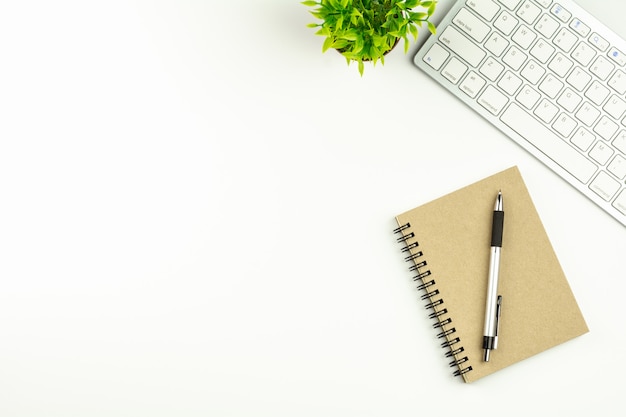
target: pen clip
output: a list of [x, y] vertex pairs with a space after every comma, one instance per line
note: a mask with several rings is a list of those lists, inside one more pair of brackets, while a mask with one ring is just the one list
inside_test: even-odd
[[498, 340], [498, 336], [500, 332], [500, 320], [501, 316], [502, 300], [502, 296], [498, 295], [497, 299], [496, 310], [496, 318], [495, 316], [496, 324], [496, 328], [495, 332], [494, 345], [493, 349], [497, 349]]

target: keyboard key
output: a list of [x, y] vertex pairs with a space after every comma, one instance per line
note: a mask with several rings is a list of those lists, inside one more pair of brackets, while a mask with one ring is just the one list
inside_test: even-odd
[[587, 86], [591, 80], [591, 76], [579, 67], [576, 67], [570, 74], [567, 79], [567, 82], [573, 87], [579, 91], [583, 91]]
[[575, 134], [571, 139], [571, 142], [581, 150], [584, 152], [586, 152], [594, 141], [595, 141], [596, 137], [591, 133], [583, 127], [579, 127]]
[[626, 158], [620, 155], [616, 155], [612, 162], [608, 165], [607, 169], [620, 180], [624, 180], [626, 177]]
[[595, 108], [596, 107], [587, 102], [585, 102], [578, 111], [575, 115], [576, 118], [588, 126], [592, 126], [595, 121], [597, 120], [600, 115], [600, 111]]
[[596, 50], [586, 43], [584, 42], [580, 42], [571, 54], [574, 59], [583, 66], [587, 66], [589, 64], [596, 54]]
[[596, 165], [579, 153], [554, 133], [544, 126], [515, 103], [512, 103], [503, 113], [501, 117], [502, 122], [504, 123], [557, 164], [567, 171], [579, 181], [583, 183], [587, 183], [596, 171]]
[[498, 86], [504, 91], [510, 95], [513, 95], [519, 88], [522, 84], [522, 80], [510, 71], [507, 71], [498, 83]]
[[496, 19], [494, 22], [494, 26], [500, 30], [506, 35], [510, 35], [510, 34], [517, 25], [519, 20], [509, 13], [504, 10]]
[[590, 157], [601, 165], [605, 165], [613, 154], [614, 152], [609, 146], [602, 142], [598, 141], [589, 153]]
[[592, 190], [602, 198], [606, 201], [608, 201], [619, 191], [620, 187], [620, 183], [612, 178], [605, 172], [601, 171], [598, 175], [593, 181], [590, 185], [591, 190]]
[[423, 60], [425, 62], [429, 65], [435, 70], [439, 70], [443, 64], [450, 55], [441, 45], [434, 43], [428, 52], [424, 55]]
[[460, 89], [467, 94], [470, 98], [475, 98], [479, 92], [486, 83], [486, 81], [472, 70], [459, 86]]
[[612, 88], [617, 92], [622, 95], [626, 94], [626, 73], [623, 72], [618, 69], [608, 81], [608, 85]]
[[502, 61], [511, 67], [512, 69], [518, 71], [527, 58], [527, 55], [515, 46], [511, 46], [505, 55], [503, 56]]
[[492, 81], [495, 81], [501, 74], [505, 67], [501, 64], [491, 57], [488, 57], [480, 68], [480, 72]]
[[472, 66], [477, 67], [486, 55], [486, 52], [464, 36], [463, 34], [453, 27], [448, 26], [440, 36], [439, 40]]
[[462, 8], [453, 19], [453, 23], [472, 38], [478, 42], [482, 42], [489, 33], [490, 31], [490, 27], [466, 9]]
[[571, 113], [575, 112], [574, 111], [582, 101], [582, 98], [571, 89], [567, 86], [556, 102], [560, 105], [566, 110]]
[[546, 123], [550, 123], [554, 118], [557, 114], [559, 110], [553, 103], [545, 99], [541, 101], [541, 102], [534, 111], [534, 114]]
[[590, 28], [578, 19], [574, 18], [570, 23], [569, 27], [571, 28], [577, 33], [581, 36], [584, 37], [588, 36], [590, 32]]
[[598, 105], [601, 105], [608, 96], [610, 92], [608, 88], [605, 87], [596, 80], [592, 82], [592, 83], [585, 93], [585, 96], [589, 98], [593, 102]]
[[531, 49], [530, 54], [536, 58], [540, 62], [545, 64], [555, 51], [555, 48], [553, 47], [543, 39], [539, 39]]
[[590, 71], [597, 76], [600, 80], [606, 80], [609, 75], [615, 67], [612, 63], [602, 56], [598, 56], [590, 68]]
[[539, 100], [541, 96], [538, 92], [529, 86], [525, 86], [518, 94], [516, 98], [518, 102], [524, 106], [528, 109], [532, 109]]
[[541, 77], [547, 72], [541, 65], [531, 59], [524, 67], [521, 72], [521, 75], [533, 85], [537, 84]]
[[578, 37], [566, 28], [562, 28], [557, 34], [553, 40], [553, 43], [562, 50], [567, 53], [571, 50], [578, 40]]
[[622, 130], [616, 137], [613, 141], [612, 143], [615, 148], [622, 152], [626, 154], [626, 131]]
[[607, 102], [603, 108], [606, 112], [614, 118], [620, 120], [626, 111], [626, 102], [614, 95], [607, 101]]
[[518, 10], [516, 14], [519, 17], [523, 20], [528, 24], [532, 24], [537, 18], [541, 13], [541, 9], [530, 1], [526, 0]]
[[626, 190], [623, 190], [613, 203], [613, 207], [615, 207], [621, 214], [626, 215]]
[[499, 57], [504, 51], [509, 44], [508, 40], [507, 40], [500, 34], [494, 31], [490, 36], [486, 43], [484, 44], [485, 48], [496, 56]]
[[593, 130], [598, 134], [604, 139], [608, 141], [618, 132], [619, 126], [608, 118], [607, 116], [602, 116], [599, 121], [596, 125]]
[[551, 13], [563, 22], [567, 22], [572, 17], [571, 13], [560, 5], [559, 4], [555, 4], [551, 10]]
[[558, 78], [551, 74], [548, 74], [543, 80], [539, 86], [539, 90], [545, 93], [550, 98], [554, 99], [563, 87], [564, 85]]
[[465, 73], [467, 71], [468, 67], [455, 57], [452, 57], [448, 63], [442, 70], [442, 75], [455, 85]]
[[535, 26], [538, 32], [547, 38], [551, 38], [559, 27], [559, 22], [554, 19], [546, 14], [541, 17]]
[[607, 50], [609, 46], [609, 43], [602, 37], [596, 33], [593, 33], [589, 38], [589, 42], [598, 49], [603, 52]]
[[488, 21], [491, 21], [496, 14], [501, 8], [497, 4], [490, 0], [468, 0], [466, 4], [477, 13], [482, 17]]
[[571, 60], [566, 57], [561, 53], [558, 53], [552, 60], [549, 64], [548, 67], [556, 73], [559, 77], [563, 77], [567, 74], [574, 64]]
[[509, 100], [506, 96], [490, 84], [485, 90], [478, 100], [479, 104], [482, 106], [494, 115], [498, 115], [502, 110]]
[[522, 24], [516, 31], [512, 37], [513, 41], [524, 49], [528, 49], [537, 36], [532, 30]]
[[620, 51], [617, 48], [613, 47], [608, 53], [609, 58], [611, 58], [615, 63], [621, 67], [624, 67], [626, 64], [626, 56]]
[[626, 73], [618, 70], [613, 75], [609, 81], [609, 86], [614, 90], [621, 94], [626, 94]]
[[563, 113], [558, 117], [553, 124], [553, 128], [564, 137], [568, 138], [577, 126], [577, 122], [570, 117]]

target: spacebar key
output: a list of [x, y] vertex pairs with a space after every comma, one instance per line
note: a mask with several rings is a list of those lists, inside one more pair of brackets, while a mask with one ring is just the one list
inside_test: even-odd
[[560, 166], [580, 181], [586, 184], [591, 178], [597, 169], [596, 165], [580, 154], [555, 134], [516, 104], [512, 103], [501, 116], [501, 120], [508, 126]]

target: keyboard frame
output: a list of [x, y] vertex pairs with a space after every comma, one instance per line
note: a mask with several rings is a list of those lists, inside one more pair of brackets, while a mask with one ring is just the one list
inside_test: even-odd
[[[452, 83], [423, 60], [424, 57], [443, 31], [450, 25], [456, 27], [452, 21], [461, 8], [465, 6], [468, 0], [457, 0], [438, 25], [436, 35], [430, 35], [419, 49], [413, 59], [414, 64], [485, 119], [519, 145], [542, 162], [621, 224], [626, 227], [626, 215], [622, 215], [612, 204], [616, 196], [621, 192], [626, 192], [623, 185], [626, 181], [622, 180], [622, 189], [612, 198], [607, 202], [589, 188], [589, 185], [603, 169], [598, 169], [587, 183], [582, 183], [570, 173], [500, 120], [500, 116], [515, 100], [511, 98], [501, 112], [496, 117], [477, 102], [476, 98], [471, 98], [461, 90], [459, 86], [467, 73], [456, 83]], [[552, 1], [546, 12], [557, 3], [572, 13], [572, 16], [578, 18], [591, 28], [591, 33], [597, 33], [609, 42], [611, 47], [616, 47], [621, 51], [626, 53], [626, 42], [613, 31], [578, 5], [570, 0]], [[452, 51], [446, 48], [450, 55], [445, 62], [449, 61], [452, 57], [456, 57], [462, 61], [471, 69], [478, 71], [480, 64], [475, 67], [469, 64]], [[504, 9], [511, 13], [515, 13], [497, 0], [492, 0], [501, 7], [491, 23], [496, 19], [498, 14]], [[495, 85], [497, 82], [488, 82], [487, 85]], [[567, 27], [567, 23], [561, 23], [561, 27]], [[542, 8], [538, 2], [532, 1], [538, 6]], [[483, 86], [481, 92], [487, 87]], [[621, 129], [626, 129], [622, 124]], [[493, 26], [491, 30], [497, 30]], [[520, 71], [515, 71], [518, 75]], [[519, 3], [523, 4], [524, 0]], [[444, 67], [445, 63], [440, 68]]]

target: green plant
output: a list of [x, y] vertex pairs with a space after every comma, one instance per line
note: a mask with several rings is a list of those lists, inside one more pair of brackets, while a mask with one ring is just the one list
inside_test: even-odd
[[331, 48], [338, 50], [346, 59], [348, 64], [352, 61], [358, 62], [358, 69], [362, 76], [364, 68], [364, 61], [372, 61], [374, 66], [379, 59], [384, 65], [384, 55], [394, 48], [400, 39], [404, 39], [404, 52], [408, 52], [409, 44], [408, 35], [412, 35], [415, 41], [418, 34], [418, 27], [426, 22], [431, 33], [435, 34], [435, 27], [429, 20], [436, 8], [436, 1], [408, 0], [326, 0], [314, 1], [302, 1], [305, 6], [312, 7], [311, 14], [323, 22], [309, 24], [308, 27], [319, 28], [316, 34], [326, 37], [322, 48], [323, 52]]

